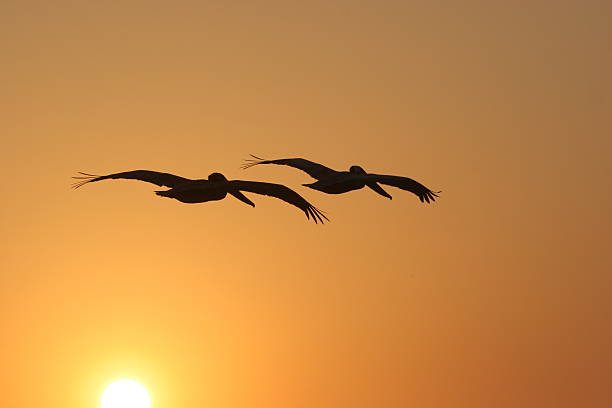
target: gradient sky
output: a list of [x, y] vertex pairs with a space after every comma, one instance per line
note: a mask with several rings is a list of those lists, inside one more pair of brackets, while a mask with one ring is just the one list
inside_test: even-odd
[[[0, 270], [0, 407], [97, 407], [102, 388], [115, 378], [131, 376], [150, 390], [155, 408], [394, 407], [612, 407], [612, 273], [612, 186], [612, 5], [603, 1], [397, 1], [226, 2], [222, 1], [4, 1], [0, 4], [2, 175]], [[228, 177], [288, 184], [329, 215], [333, 222], [323, 226], [308, 222], [302, 213], [277, 200], [250, 194], [256, 209], [232, 199], [192, 206], [154, 196], [155, 186], [133, 181], [104, 181], [75, 191], [68, 188], [77, 170], [103, 174], [147, 168], [200, 179], [217, 170]], [[303, 157], [343, 170], [356, 163], [368, 171], [409, 176], [442, 193], [435, 205], [423, 205], [412, 194], [390, 187], [392, 202], [366, 189], [332, 197], [300, 186], [311, 178], [295, 169], [265, 165], [244, 171], [238, 167], [250, 152], [268, 158]]]

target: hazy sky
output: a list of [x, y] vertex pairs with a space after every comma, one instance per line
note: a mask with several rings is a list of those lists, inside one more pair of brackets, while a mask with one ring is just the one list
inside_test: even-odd
[[[612, 407], [612, 301], [612, 217], [612, 5], [603, 1], [383, 1], [235, 2], [217, 1], [4, 1], [0, 5], [2, 175], [0, 274], [0, 407], [97, 407], [101, 391], [113, 378], [135, 377], [150, 390], [155, 408], [394, 407]], [[217, 170], [229, 178], [286, 183], [328, 214], [332, 222], [323, 226], [308, 222], [301, 212], [277, 200], [250, 194], [256, 209], [232, 199], [191, 206], [153, 195], [156, 186], [134, 181], [105, 181], [70, 190], [70, 177], [81, 171], [103, 174], [147, 168], [200, 179]], [[365, 189], [334, 197], [300, 186], [312, 179], [296, 170], [278, 165], [239, 169], [249, 152], [268, 158], [304, 157], [343, 171], [355, 163], [372, 172], [409, 176], [442, 193], [435, 205], [422, 205], [413, 194], [390, 187], [391, 201]]]

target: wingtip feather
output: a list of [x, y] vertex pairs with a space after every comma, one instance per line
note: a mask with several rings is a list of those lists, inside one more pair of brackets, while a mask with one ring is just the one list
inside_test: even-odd
[[93, 181], [100, 176], [98, 175], [81, 172], [76, 172], [82, 176], [73, 176], [72, 178], [80, 181], [75, 182], [71, 184], [72, 189], [76, 189], [88, 183]]
[[250, 154], [250, 156], [254, 159], [245, 159], [243, 165], [240, 167], [244, 170], [259, 164], [267, 160], [260, 157]]

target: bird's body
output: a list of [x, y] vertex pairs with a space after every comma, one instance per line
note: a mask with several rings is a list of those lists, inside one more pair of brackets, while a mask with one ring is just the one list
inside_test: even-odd
[[134, 179], [147, 182], [161, 186], [170, 187], [170, 189], [154, 192], [160, 196], [175, 199], [184, 203], [201, 203], [222, 200], [229, 194], [249, 205], [255, 207], [254, 203], [240, 191], [246, 191], [278, 198], [301, 209], [308, 218], [312, 217], [314, 221], [324, 223], [323, 219], [328, 220], [326, 216], [297, 193], [284, 185], [271, 183], [237, 180], [228, 180], [220, 173], [211, 173], [207, 179], [192, 180], [170, 174], [146, 170], [137, 170], [100, 176], [84, 173], [74, 178], [82, 180], [73, 184], [73, 188], [77, 188], [89, 183], [109, 179]]
[[154, 192], [159, 196], [166, 197], [175, 199], [183, 203], [189, 203], [191, 204], [202, 203], [210, 201], [216, 201], [224, 199], [228, 193], [227, 189], [220, 186], [216, 186], [212, 183], [200, 183], [207, 180], [195, 180], [193, 183], [186, 186], [181, 186], [167, 190], [159, 191]]
[[383, 189], [380, 184], [390, 185], [413, 193], [418, 196], [421, 202], [426, 202], [435, 201], [438, 192], [433, 191], [416, 181], [406, 177], [389, 175], [369, 174], [364, 169], [359, 166], [351, 166], [349, 171], [337, 171], [317, 163], [305, 159], [299, 158], [267, 160], [252, 155], [253, 159], [247, 160], [243, 167], [245, 169], [256, 165], [265, 164], [270, 164], [285, 165], [296, 168], [305, 172], [318, 181], [308, 184], [303, 184], [304, 186], [329, 194], [340, 194], [366, 187], [366, 186], [382, 196], [392, 199], [392, 196]]
[[333, 177], [328, 177], [317, 180], [316, 182], [302, 185], [329, 194], [340, 194], [363, 188], [366, 184], [366, 180], [361, 180], [354, 177], [348, 172], [339, 172]]
[[178, 185], [168, 190], [155, 191], [155, 194], [159, 196], [175, 199], [183, 203], [194, 204], [221, 200], [225, 198], [231, 189], [227, 184], [227, 180], [214, 180], [213, 176], [213, 180], [202, 179], [192, 180]]

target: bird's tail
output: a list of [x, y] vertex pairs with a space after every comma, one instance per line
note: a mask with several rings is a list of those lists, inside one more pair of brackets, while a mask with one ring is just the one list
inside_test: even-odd
[[155, 191], [155, 194], [159, 196], [165, 197], [174, 198], [170, 192], [172, 191], [170, 190], [164, 190], [162, 191]]

